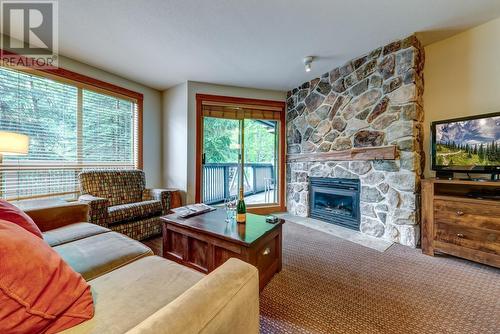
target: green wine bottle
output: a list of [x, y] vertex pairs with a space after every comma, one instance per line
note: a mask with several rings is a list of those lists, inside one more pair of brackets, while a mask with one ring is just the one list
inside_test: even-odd
[[244, 199], [243, 186], [240, 190], [239, 199], [237, 205], [237, 212], [236, 219], [237, 223], [239, 223], [244, 224], [246, 221], [246, 205], [244, 201]]

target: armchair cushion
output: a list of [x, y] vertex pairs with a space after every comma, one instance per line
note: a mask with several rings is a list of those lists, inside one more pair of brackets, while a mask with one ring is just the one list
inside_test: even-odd
[[158, 189], [146, 190], [144, 172], [140, 170], [93, 170], [80, 173], [79, 177], [81, 194], [80, 201], [89, 204], [89, 223], [96, 224], [127, 235], [132, 238], [140, 240], [161, 233], [161, 225], [160, 216], [170, 212], [170, 191]]
[[145, 201], [120, 205], [112, 206], [108, 208], [108, 220], [109, 224], [114, 224], [126, 222], [139, 220], [160, 215], [162, 214], [162, 203], [158, 200], [148, 200], [150, 201]]
[[86, 171], [79, 174], [80, 188], [82, 194], [90, 194], [94, 196], [108, 199], [111, 206], [137, 202], [141, 202], [145, 185], [145, 176], [143, 171], [139, 170], [94, 170], [92, 171]]

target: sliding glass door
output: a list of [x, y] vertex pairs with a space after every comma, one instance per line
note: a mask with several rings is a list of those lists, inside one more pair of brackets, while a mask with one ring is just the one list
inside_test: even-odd
[[203, 122], [204, 135], [203, 146], [203, 185], [202, 199], [204, 203], [209, 204], [224, 203], [225, 199], [238, 193], [239, 185], [240, 137], [240, 121], [231, 119], [204, 117]]
[[237, 195], [242, 184], [244, 191], [246, 205], [278, 205], [279, 145], [279, 122], [275, 120], [246, 119], [234, 119], [214, 117], [203, 117], [203, 139], [202, 178], [202, 202], [214, 205], [223, 203], [226, 198]]
[[244, 187], [245, 201], [247, 205], [266, 205], [278, 203], [277, 192], [277, 168], [279, 160], [278, 139], [279, 130], [277, 121], [267, 120], [246, 119], [242, 121], [244, 137], [244, 145], [243, 149], [244, 155]]

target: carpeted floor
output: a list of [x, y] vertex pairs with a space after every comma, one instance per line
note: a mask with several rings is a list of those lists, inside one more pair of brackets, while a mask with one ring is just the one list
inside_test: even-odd
[[[261, 294], [261, 333], [457, 333], [500, 334], [500, 270], [451, 257], [431, 257], [422, 255], [420, 251], [395, 244], [384, 253], [293, 223], [288, 223], [284, 225], [283, 256], [283, 270], [274, 277]], [[161, 252], [161, 238], [145, 242], [157, 252]]]

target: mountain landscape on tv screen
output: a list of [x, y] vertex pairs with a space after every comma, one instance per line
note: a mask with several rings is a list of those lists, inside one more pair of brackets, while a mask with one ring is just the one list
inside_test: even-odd
[[500, 166], [500, 116], [440, 124], [436, 124], [436, 165], [441, 166]]

